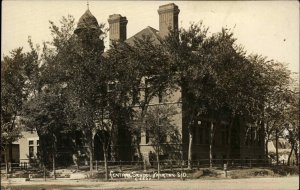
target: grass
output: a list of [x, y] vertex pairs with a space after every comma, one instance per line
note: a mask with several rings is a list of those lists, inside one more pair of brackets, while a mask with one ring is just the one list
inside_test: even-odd
[[[280, 177], [292, 175], [299, 175], [299, 170], [297, 166], [271, 166], [273, 167], [258, 168], [260, 167], [254, 168], [246, 168], [241, 169], [239, 168], [227, 170], [227, 177], [233, 179], [243, 178], [262, 177]], [[211, 178], [215, 179], [220, 178], [225, 178], [225, 172], [220, 169], [216, 169], [202, 168], [192, 173], [191, 178], [192, 179], [207, 178]]]

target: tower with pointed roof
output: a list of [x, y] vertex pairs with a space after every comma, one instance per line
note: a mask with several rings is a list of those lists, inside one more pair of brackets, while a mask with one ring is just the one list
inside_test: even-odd
[[99, 25], [97, 20], [94, 15], [90, 12], [89, 7], [85, 12], [80, 18], [77, 24], [77, 27], [74, 32], [79, 38], [81, 41], [84, 47], [88, 49], [96, 47], [98, 48], [96, 49], [102, 52], [103, 52], [105, 47], [104, 48], [104, 43], [102, 39], [100, 39], [100, 35], [103, 33]]

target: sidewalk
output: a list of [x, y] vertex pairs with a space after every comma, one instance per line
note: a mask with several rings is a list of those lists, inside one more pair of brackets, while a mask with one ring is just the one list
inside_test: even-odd
[[177, 180], [145, 181], [128, 181], [126, 182], [122, 181], [107, 182], [94, 180], [84, 179], [79, 180], [61, 179], [54, 180], [49, 178], [47, 181], [43, 181], [43, 179], [34, 179], [30, 181], [1, 181], [1, 185], [5, 188], [10, 187], [14, 187], [18, 188], [22, 187], [22, 190], [60, 189], [64, 189], [68, 190], [73, 189], [111, 189], [109, 190], [116, 189], [123, 190], [128, 189], [145, 190], [149, 189], [160, 190], [173, 190], [171, 189], [180, 190], [184, 189], [189, 190], [204, 190], [208, 189], [221, 190], [238, 190], [242, 189], [253, 190], [294, 190], [298, 189], [299, 181], [298, 176], [291, 177], [262, 178], [234, 179], [203, 180], [198, 179], [196, 180], [189, 180], [183, 181]]

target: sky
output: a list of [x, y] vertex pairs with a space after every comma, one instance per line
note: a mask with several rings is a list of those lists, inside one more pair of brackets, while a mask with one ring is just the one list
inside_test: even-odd
[[[89, 8], [92, 13], [97, 19], [99, 23], [104, 23], [108, 26], [107, 20], [109, 15], [114, 14], [120, 14], [127, 17], [128, 21], [127, 28], [127, 39], [148, 26], [159, 29], [159, 19], [157, 11], [159, 6], [169, 3], [175, 3], [180, 8], [179, 19], [179, 27], [187, 28], [192, 22], [196, 23], [202, 21], [205, 26], [209, 27], [209, 33], [215, 33], [221, 31], [222, 27], [231, 28], [237, 41], [237, 44], [241, 44], [249, 54], [253, 53], [260, 54], [274, 60], [287, 64], [290, 70], [299, 72], [299, 5], [298, 1], [172, 1], [89, 1]], [[72, 15], [78, 21], [80, 17], [87, 9], [87, 1], [76, 1], [58, 0], [54, 1], [24, 0], [20, 1], [12, 0], [4, 0], [2, 3], [1, 59], [3, 59], [3, 55], [8, 55], [10, 50], [20, 47], [24, 47], [24, 50], [30, 50], [27, 42], [30, 35], [34, 44], [41, 44], [45, 41], [50, 41], [51, 37], [49, 27], [49, 20], [53, 21], [58, 24], [62, 16]], [[108, 47], [108, 39], [106, 39], [106, 47]]]

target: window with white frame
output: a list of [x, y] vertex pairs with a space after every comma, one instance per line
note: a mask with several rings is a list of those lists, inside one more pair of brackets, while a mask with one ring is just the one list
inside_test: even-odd
[[29, 156], [28, 154], [29, 158], [33, 158], [34, 156], [34, 141], [33, 140], [29, 140], [28, 142], [29, 148]]

